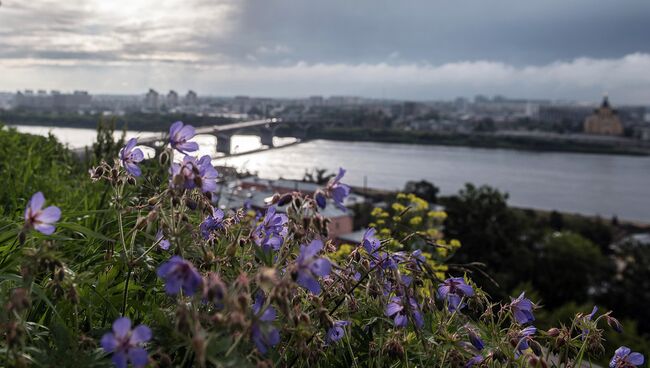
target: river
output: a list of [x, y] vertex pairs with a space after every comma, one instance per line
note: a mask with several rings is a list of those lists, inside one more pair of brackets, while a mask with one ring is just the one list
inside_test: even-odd
[[[214, 159], [215, 164], [233, 166], [255, 172], [262, 177], [300, 179], [306, 171], [315, 168], [324, 168], [334, 172], [339, 166], [348, 169], [344, 182], [357, 186], [386, 189], [401, 189], [407, 180], [428, 180], [440, 188], [442, 194], [454, 194], [467, 182], [487, 184], [509, 193], [509, 203], [513, 206], [611, 217], [616, 214], [620, 219], [650, 222], [650, 157], [549, 152], [540, 152], [462, 147], [315, 140], [277, 149]], [[71, 147], [77, 147], [93, 140], [96, 133], [90, 129], [59, 128], [19, 126], [20, 131], [44, 135], [49, 131]], [[256, 136], [234, 136], [232, 150], [239, 153], [255, 150], [261, 146]], [[196, 136], [201, 148], [201, 154], [215, 154], [216, 137], [208, 136]], [[291, 143], [292, 139], [275, 139], [277, 145]], [[147, 135], [141, 132], [129, 132], [128, 137]]]

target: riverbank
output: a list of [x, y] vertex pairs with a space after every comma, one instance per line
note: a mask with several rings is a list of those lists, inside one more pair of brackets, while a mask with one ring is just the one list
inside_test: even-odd
[[[470, 147], [475, 148], [508, 149], [541, 152], [562, 152], [640, 156], [650, 156], [650, 148], [632, 146], [632, 139], [627, 146], [624, 142], [616, 142], [598, 141], [590, 142], [570, 137], [563, 139], [552, 139], [541, 137], [518, 135], [504, 135], [488, 133], [457, 134], [447, 133], [421, 132], [385, 129], [343, 128], [326, 128], [324, 129], [310, 129], [305, 138], [310, 139], [322, 139], [352, 142], [370, 142], [415, 144]], [[278, 134], [287, 133], [287, 131], [280, 130]]]

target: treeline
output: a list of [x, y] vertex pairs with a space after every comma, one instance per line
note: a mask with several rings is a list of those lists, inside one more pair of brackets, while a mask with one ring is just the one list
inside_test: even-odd
[[31, 125], [96, 129], [99, 120], [114, 121], [117, 129], [121, 129], [126, 128], [131, 130], [146, 131], [164, 131], [168, 129], [171, 122], [178, 121], [182, 121], [195, 126], [200, 126], [217, 125], [230, 123], [236, 120], [224, 117], [203, 116], [199, 116], [191, 114], [172, 114], [130, 113], [120, 116], [107, 116], [100, 114], [90, 114], [82, 115], [74, 113], [59, 113], [31, 112], [16, 110], [0, 110], [0, 120], [6, 124], [15, 125]]
[[[445, 133], [414, 131], [409, 131], [398, 129], [371, 129], [360, 127], [352, 127], [348, 128], [338, 127], [326, 128], [312, 127], [307, 132], [306, 139], [325, 139], [343, 141], [360, 141], [420, 144], [478, 147], [483, 148], [496, 148], [538, 151], [573, 152], [582, 153], [618, 154], [637, 155], [648, 155], [648, 152], [638, 148], [579, 141], [563, 141], [529, 137], [500, 136], [491, 134]], [[292, 135], [297, 133], [288, 128], [278, 130], [278, 134]]]

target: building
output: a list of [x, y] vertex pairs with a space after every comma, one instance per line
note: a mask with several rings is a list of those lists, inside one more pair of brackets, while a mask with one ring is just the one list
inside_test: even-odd
[[185, 97], [185, 105], [190, 106], [198, 106], [199, 102], [198, 101], [198, 95], [193, 90], [189, 90]]
[[159, 107], [159, 93], [152, 89], [149, 89], [148, 93], [145, 96], [144, 107], [146, 110], [153, 111], [158, 111]]
[[177, 107], [179, 103], [179, 98], [178, 93], [173, 90], [170, 90], [166, 98], [166, 107], [169, 109]]
[[584, 132], [588, 134], [612, 135], [616, 135], [618, 136], [623, 135], [624, 130], [622, 122], [618, 116], [617, 111], [611, 108], [607, 97], [604, 97], [603, 101], [600, 107], [594, 111], [594, 113], [586, 118], [584, 122]]
[[49, 93], [41, 89], [36, 93], [30, 90], [26, 90], [23, 92], [18, 91], [14, 97], [14, 107], [31, 110], [52, 111], [74, 111], [87, 110], [91, 108], [92, 97], [87, 91], [75, 91], [72, 93], [64, 93], [54, 90]]

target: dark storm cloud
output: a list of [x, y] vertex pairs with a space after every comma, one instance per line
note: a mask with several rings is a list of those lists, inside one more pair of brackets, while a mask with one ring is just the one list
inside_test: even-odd
[[[462, 60], [491, 60], [508, 62], [516, 65], [539, 64], [585, 56], [601, 58], [618, 57], [629, 53], [650, 51], [650, 1], [590, 0], [551, 0], [533, 1], [511, 0], [469, 1], [345, 1], [341, 0], [317, 1], [281, 0], [272, 2], [246, 1], [238, 27], [244, 32], [239, 40], [251, 50], [254, 46], [281, 44], [293, 50], [292, 59], [310, 62], [384, 62], [392, 55], [393, 61], [441, 63]], [[284, 55], [271, 61], [285, 60], [288, 56]]]

